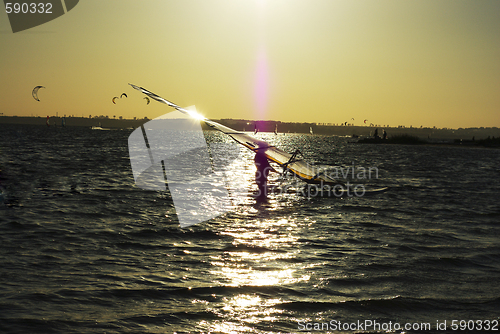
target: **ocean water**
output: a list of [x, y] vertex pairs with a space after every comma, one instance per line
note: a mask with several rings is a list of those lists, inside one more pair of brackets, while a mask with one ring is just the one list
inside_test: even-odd
[[[374, 196], [334, 198], [307, 198], [298, 194], [271, 194], [264, 203], [254, 199], [253, 164], [251, 153], [243, 150], [234, 173], [249, 192], [232, 212], [181, 230], [169, 192], [143, 190], [135, 186], [126, 142], [132, 130], [93, 130], [84, 128], [0, 125], [0, 333], [287, 333], [323, 331], [346, 333], [419, 333], [429, 323], [431, 332], [498, 332], [500, 328], [500, 150], [443, 146], [359, 145], [346, 138], [295, 134], [259, 134], [265, 139], [290, 152], [299, 147], [306, 159], [320, 165], [349, 166], [378, 168], [378, 177], [368, 180], [370, 184], [390, 187], [389, 191]], [[226, 140], [216, 133], [206, 132], [209, 141]]]

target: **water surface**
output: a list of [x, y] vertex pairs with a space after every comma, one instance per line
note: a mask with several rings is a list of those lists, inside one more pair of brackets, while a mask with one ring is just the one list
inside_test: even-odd
[[[181, 230], [168, 192], [142, 190], [135, 186], [128, 155], [127, 140], [132, 130], [101, 131], [84, 128], [58, 128], [0, 125], [0, 179], [3, 195], [0, 207], [0, 331], [8, 333], [169, 333], [173, 332], [260, 333], [300, 332], [300, 323], [338, 321], [350, 323], [367, 320], [407, 323], [430, 323], [435, 330], [436, 321], [469, 320], [498, 320], [500, 305], [500, 259], [499, 150], [436, 146], [355, 145], [346, 138], [311, 135], [260, 134], [264, 138], [291, 153], [299, 147], [307, 160], [321, 165], [377, 167], [379, 175], [369, 183], [391, 187], [388, 192], [376, 196], [341, 198], [306, 198], [295, 194], [271, 195], [265, 203], [257, 203], [252, 194], [255, 189], [252, 179], [254, 168], [250, 151], [242, 151], [234, 171], [248, 194], [230, 213]], [[218, 134], [211, 132], [205, 134], [210, 141], [225, 141]], [[366, 328], [357, 332], [386, 332]]]

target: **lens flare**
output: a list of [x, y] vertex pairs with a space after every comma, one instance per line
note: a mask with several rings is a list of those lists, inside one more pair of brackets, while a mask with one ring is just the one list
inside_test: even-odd
[[263, 48], [258, 54], [257, 61], [256, 71], [255, 92], [255, 96], [257, 116], [260, 119], [264, 118], [266, 111], [267, 107], [268, 93], [268, 67], [266, 54]]

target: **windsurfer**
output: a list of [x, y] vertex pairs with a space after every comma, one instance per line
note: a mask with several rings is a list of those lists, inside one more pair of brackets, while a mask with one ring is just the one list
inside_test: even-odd
[[259, 190], [259, 196], [264, 196], [268, 193], [266, 191], [267, 185], [267, 179], [270, 171], [277, 172], [270, 164], [265, 154], [261, 151], [257, 151], [254, 160], [256, 168], [255, 180], [258, 186]]

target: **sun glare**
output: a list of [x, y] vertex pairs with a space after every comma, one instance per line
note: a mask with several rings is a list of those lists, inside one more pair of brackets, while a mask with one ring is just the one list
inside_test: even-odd
[[190, 116], [198, 120], [205, 120], [206, 118], [202, 115], [196, 112], [190, 111]]

